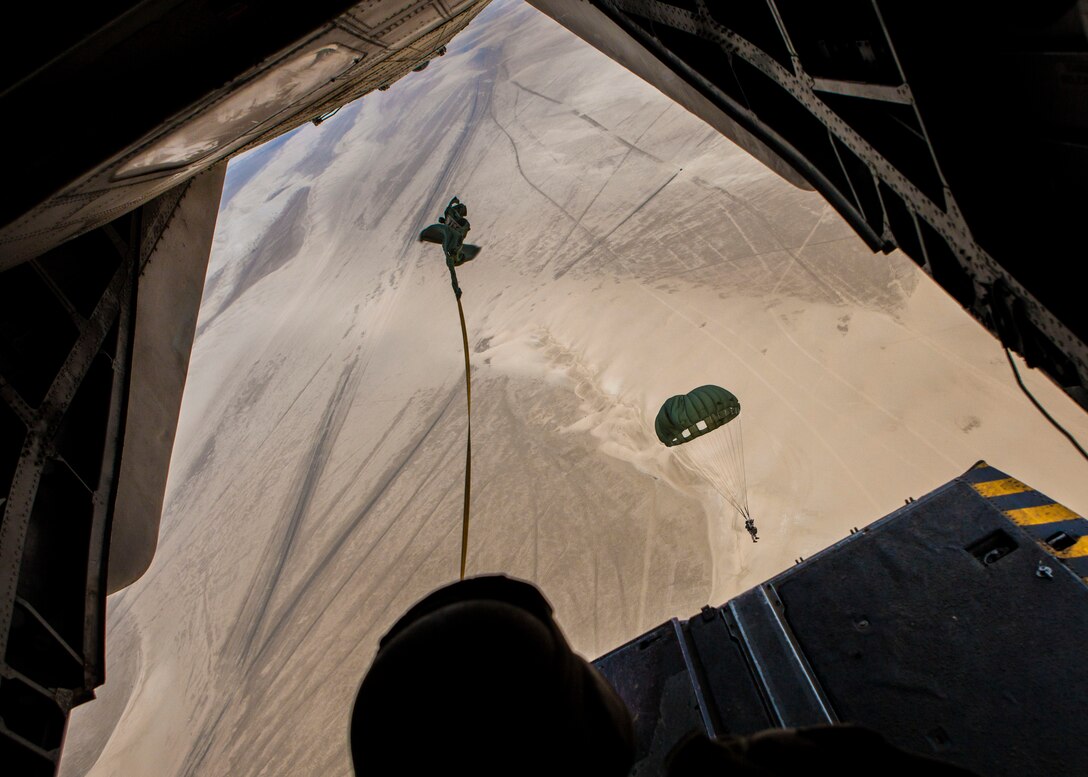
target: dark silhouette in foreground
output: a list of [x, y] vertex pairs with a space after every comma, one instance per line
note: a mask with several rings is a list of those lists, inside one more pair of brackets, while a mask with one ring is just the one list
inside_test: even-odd
[[553, 618], [551, 606], [534, 586], [500, 576], [471, 578], [436, 591], [411, 608], [381, 640], [378, 653], [357, 694], [351, 725], [352, 758], [357, 775], [417, 774], [542, 775], [592, 774], [601, 777], [623, 777], [634, 760], [634, 737], [630, 719], [623, 702], [589, 663], [573, 652]]
[[[350, 738], [355, 773], [361, 777], [413, 774], [466, 773], [486, 777], [501, 775], [622, 777], [631, 771], [637, 751], [632, 720], [624, 703], [593, 666], [573, 652], [554, 621], [551, 607], [535, 586], [501, 576], [483, 576], [462, 581], [437, 590], [411, 608], [381, 640], [378, 653], [359, 690], [352, 715]], [[749, 736], [713, 740], [694, 734], [676, 745], [668, 759], [667, 777], [779, 777], [820, 774], [848, 777], [877, 774], [923, 774], [927, 777], [971, 777], [972, 772], [895, 748], [874, 731], [854, 726], [840, 725], [766, 731]]]
[[702, 735], [692, 736], [679, 744], [670, 755], [666, 777], [786, 777], [796, 775], [829, 775], [833, 777], [869, 777], [882, 773], [894, 777], [901, 775], [917, 775], [927, 777], [977, 777], [973, 771], [902, 750], [890, 744], [877, 732], [854, 725], [828, 725], [794, 729], [770, 729], [745, 737], [728, 737], [713, 741]]

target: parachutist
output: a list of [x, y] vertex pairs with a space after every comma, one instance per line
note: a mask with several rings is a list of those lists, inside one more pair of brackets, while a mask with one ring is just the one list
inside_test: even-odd
[[696, 388], [686, 394], [672, 396], [663, 403], [654, 422], [656, 434], [661, 443], [674, 450], [685, 466], [705, 479], [745, 521], [745, 528], [751, 535], [754, 542], [758, 541], [755, 525], [749, 516], [743, 448], [743, 437], [740, 426], [740, 401], [732, 392], [720, 386], [708, 384]]
[[467, 218], [467, 207], [455, 196], [450, 201], [438, 222], [427, 227], [420, 233], [418, 240], [442, 245], [447, 265], [451, 275], [451, 283], [456, 296], [459, 300], [462, 294], [457, 280], [455, 268], [473, 259], [480, 251], [479, 246], [464, 243], [465, 236], [470, 229], [470, 224]]

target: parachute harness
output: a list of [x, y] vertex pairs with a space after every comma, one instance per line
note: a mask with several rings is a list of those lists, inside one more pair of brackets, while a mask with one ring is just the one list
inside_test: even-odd
[[464, 243], [464, 238], [471, 227], [467, 219], [467, 208], [457, 197], [453, 197], [436, 224], [429, 226], [419, 234], [420, 241], [441, 244], [450, 274], [452, 288], [456, 299], [461, 329], [464, 354], [467, 410], [467, 429], [465, 475], [460, 568], [460, 579], [464, 580], [466, 568], [470, 507], [471, 469], [471, 371], [466, 322], [461, 301], [462, 291], [459, 286], [455, 268], [474, 258], [480, 250], [478, 246]]

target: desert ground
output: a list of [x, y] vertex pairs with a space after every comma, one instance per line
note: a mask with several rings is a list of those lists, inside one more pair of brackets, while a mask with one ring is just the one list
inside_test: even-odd
[[[1018, 390], [999, 344], [904, 255], [873, 255], [819, 195], [791, 186], [690, 114], [526, 5], [497, 1], [426, 70], [231, 162], [180, 421], [156, 561], [140, 581], [109, 600], [106, 686], [72, 717], [61, 774], [164, 777], [351, 774], [346, 732], [354, 693], [386, 628], [415, 600], [458, 575], [466, 418], [463, 360], [456, 307], [440, 248], [415, 240], [454, 194], [465, 202], [480, 256], [459, 270], [471, 348], [473, 480], [468, 572], [503, 572], [540, 585], [575, 649], [591, 659], [660, 623], [724, 601], [964, 472], [981, 458], [1080, 512], [1088, 508], [1086, 464]], [[706, 383], [725, 385], [741, 399], [749, 503], [762, 539], [754, 545], [723, 498], [657, 441], [652, 422], [663, 399]], [[1088, 440], [1088, 418], [1045, 378], [1021, 366], [1030, 389], [1075, 435]]]

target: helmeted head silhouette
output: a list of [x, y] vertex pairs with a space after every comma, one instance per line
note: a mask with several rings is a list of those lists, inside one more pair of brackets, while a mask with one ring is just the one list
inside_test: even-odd
[[358, 692], [351, 722], [351, 748], [356, 775], [365, 776], [468, 772], [474, 775], [592, 775], [606, 777], [626, 775], [633, 762], [634, 742], [631, 718], [621, 700], [591, 665], [572, 651], [553, 619], [551, 606], [534, 586], [501, 576], [474, 577], [438, 590], [411, 608], [381, 641], [379, 651]]

